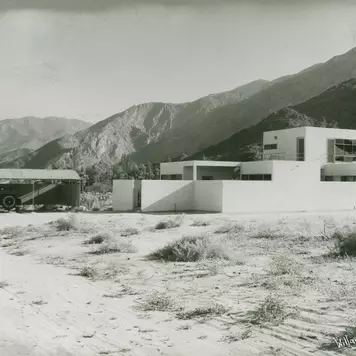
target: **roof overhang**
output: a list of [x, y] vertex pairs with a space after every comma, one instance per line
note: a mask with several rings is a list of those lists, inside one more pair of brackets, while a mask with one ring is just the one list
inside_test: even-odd
[[77, 181], [81, 180], [80, 176], [76, 171], [72, 170], [58, 170], [52, 169], [54, 170], [36, 169], [0, 169], [0, 180], [60, 180]]

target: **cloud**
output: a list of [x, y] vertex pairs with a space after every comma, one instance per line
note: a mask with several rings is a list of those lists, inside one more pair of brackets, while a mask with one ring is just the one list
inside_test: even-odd
[[175, 6], [208, 7], [219, 7], [227, 5], [249, 4], [280, 5], [301, 4], [299, 5], [333, 3], [337, 4], [349, 2], [352, 3], [356, 0], [0, 0], [0, 11], [16, 10], [23, 9], [34, 9], [58, 11], [71, 12], [92, 12], [105, 11], [121, 7], [133, 7], [143, 5], [158, 5], [170, 7]]

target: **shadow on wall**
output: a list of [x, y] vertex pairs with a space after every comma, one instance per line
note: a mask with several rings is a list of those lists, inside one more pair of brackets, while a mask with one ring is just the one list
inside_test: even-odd
[[[159, 212], [194, 211], [194, 184], [195, 183], [191, 182], [183, 186], [177, 187], [171, 187], [171, 189], [175, 189], [174, 191], [168, 192], [158, 190], [151, 190], [151, 187], [143, 185], [142, 189], [142, 193], [141, 212]], [[157, 196], [162, 194], [162, 197]]]

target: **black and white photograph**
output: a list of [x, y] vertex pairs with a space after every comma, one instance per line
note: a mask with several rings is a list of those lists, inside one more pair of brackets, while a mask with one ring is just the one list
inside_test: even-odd
[[0, 0], [0, 356], [101, 356], [319, 356], [356, 355], [356, 0]]

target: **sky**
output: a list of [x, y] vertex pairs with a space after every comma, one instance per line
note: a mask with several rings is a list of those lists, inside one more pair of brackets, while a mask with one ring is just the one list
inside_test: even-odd
[[0, 119], [28, 116], [59, 116], [82, 119], [93, 122], [102, 120], [133, 105], [154, 101], [167, 102], [182, 102], [191, 101], [208, 94], [229, 90], [257, 79], [271, 80], [284, 75], [294, 73], [343, 53], [356, 46], [356, 0], [146, 0], [0, 0]]

